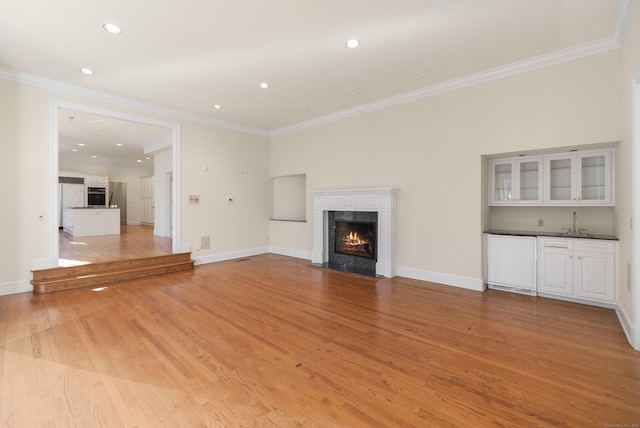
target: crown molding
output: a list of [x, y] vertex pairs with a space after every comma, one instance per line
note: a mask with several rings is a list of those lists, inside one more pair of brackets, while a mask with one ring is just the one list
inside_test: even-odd
[[553, 52], [455, 79], [436, 84], [423, 88], [337, 112], [305, 121], [289, 126], [277, 129], [269, 133], [270, 137], [282, 135], [343, 119], [403, 104], [480, 84], [489, 82], [590, 56], [607, 52], [621, 47], [633, 17], [636, 8], [640, 0], [620, 0], [618, 3], [611, 36], [582, 45]]
[[159, 136], [146, 142], [142, 144], [144, 154], [156, 154], [168, 150], [172, 149], [172, 137], [171, 133], [167, 133], [167, 134]]
[[618, 3], [611, 36], [597, 41], [535, 57], [436, 84], [423, 88], [322, 116], [271, 131], [249, 127], [196, 114], [86, 88], [41, 77], [0, 68], [0, 79], [12, 81], [49, 90], [140, 110], [236, 131], [266, 137], [273, 137], [395, 106], [480, 84], [485, 83], [598, 54], [618, 49], [622, 46], [636, 8], [640, 0], [619, 0]]
[[635, 12], [639, 2], [639, 0], [619, 0], [614, 21], [614, 25], [612, 33], [612, 37], [618, 41], [619, 48], [623, 43]]
[[608, 37], [591, 43], [568, 49], [558, 51], [473, 74], [436, 84], [423, 88], [369, 103], [285, 127], [269, 132], [271, 137], [282, 135], [339, 120], [411, 102], [465, 88], [521, 74], [539, 69], [614, 50], [619, 48], [620, 44], [616, 38]]
[[234, 123], [211, 118], [206, 116], [166, 107], [108, 93], [58, 81], [30, 74], [0, 68], [0, 79], [6, 80], [57, 92], [69, 95], [81, 97], [93, 100], [136, 109], [150, 113], [163, 115], [227, 129], [260, 136], [269, 137], [268, 132], [260, 129], [239, 125]]

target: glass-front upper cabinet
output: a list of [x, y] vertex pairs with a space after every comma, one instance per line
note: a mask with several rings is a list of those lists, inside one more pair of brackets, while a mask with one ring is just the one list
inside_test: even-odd
[[607, 150], [581, 152], [573, 152], [568, 154], [548, 156], [545, 159], [545, 182], [544, 203], [555, 205], [613, 205], [612, 150]]
[[525, 205], [537, 205], [542, 203], [542, 181], [543, 177], [542, 170], [542, 158], [535, 158], [524, 157], [520, 158], [497, 159], [490, 162], [491, 175], [490, 186], [490, 205], [512, 205], [516, 204]]

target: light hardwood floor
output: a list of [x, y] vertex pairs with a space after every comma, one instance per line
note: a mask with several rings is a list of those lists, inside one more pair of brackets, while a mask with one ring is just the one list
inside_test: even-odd
[[116, 235], [81, 237], [74, 237], [61, 231], [59, 233], [59, 259], [63, 260], [60, 265], [73, 264], [75, 262], [100, 262], [149, 257], [172, 254], [172, 239], [167, 237], [158, 237], [153, 234], [153, 226], [133, 226], [121, 225], [121, 235]]
[[482, 293], [402, 278], [373, 280], [312, 267], [308, 261], [269, 254], [244, 259], [197, 266], [193, 273], [178, 273], [114, 284], [99, 292], [85, 288], [43, 295], [19, 294], [0, 297], [0, 425], [9, 427], [60, 426], [95, 427], [239, 427], [250, 426], [361, 427], [490, 426], [513, 427], [599, 427], [640, 425], [640, 354], [629, 347], [613, 310], [488, 290]]

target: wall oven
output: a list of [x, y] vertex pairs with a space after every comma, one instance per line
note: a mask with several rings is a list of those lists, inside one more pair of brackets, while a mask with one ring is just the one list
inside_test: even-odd
[[102, 207], [106, 207], [106, 187], [102, 186], [98, 186], [94, 187], [87, 187], [87, 207], [96, 207], [100, 206]]

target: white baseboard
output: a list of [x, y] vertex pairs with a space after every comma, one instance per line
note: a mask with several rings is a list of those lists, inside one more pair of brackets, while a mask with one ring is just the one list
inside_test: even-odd
[[307, 260], [312, 260], [312, 251], [305, 251], [271, 246], [269, 248], [269, 252], [272, 253], [292, 257]]
[[398, 266], [397, 273], [399, 276], [441, 284], [477, 291], [483, 291], [485, 288], [482, 278], [473, 278], [455, 275], [441, 273], [422, 270], [418, 269]]
[[634, 344], [635, 332], [634, 327], [622, 305], [619, 302], [615, 310], [621, 325], [629, 343], [635, 350], [640, 350], [640, 344]]
[[20, 293], [27, 292], [32, 292], [33, 287], [29, 281], [21, 281], [17, 282], [0, 284], [0, 296]]
[[259, 248], [223, 253], [203, 256], [197, 257], [192, 252], [192, 259], [194, 260], [194, 264], [198, 265], [223, 261], [253, 256], [261, 254], [269, 253], [269, 249], [265, 247]]

